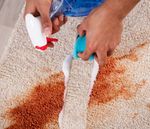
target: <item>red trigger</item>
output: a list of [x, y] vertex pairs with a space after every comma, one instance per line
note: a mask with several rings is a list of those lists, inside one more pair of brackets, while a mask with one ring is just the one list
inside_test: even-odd
[[35, 46], [35, 48], [43, 51], [47, 49], [48, 47], [48, 45], [44, 45], [46, 46], [38, 47], [40, 46]]
[[58, 39], [54, 38], [48, 38], [47, 36], [46, 41], [47, 39], [47, 44], [45, 46], [39, 47], [40, 46], [35, 46], [35, 48], [43, 51], [47, 49], [49, 45], [48, 44], [54, 42], [58, 42]]
[[47, 43], [56, 42], [58, 42], [58, 39], [56, 38], [48, 38], [47, 36], [46, 41], [47, 39]]

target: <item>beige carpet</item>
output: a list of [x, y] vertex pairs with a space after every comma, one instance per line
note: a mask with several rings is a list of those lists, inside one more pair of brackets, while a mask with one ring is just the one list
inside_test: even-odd
[[[71, 53], [73, 46], [73, 42], [76, 36], [76, 26], [81, 21], [75, 18], [70, 18], [68, 23], [64, 26], [60, 32], [53, 37], [59, 37], [59, 43], [57, 43], [54, 49], [50, 49], [43, 53], [38, 52], [33, 49], [26, 31], [22, 15], [20, 17], [9, 41], [9, 44], [0, 62], [0, 129], [4, 128], [9, 129], [59, 129], [59, 124], [62, 129], [150, 129], [150, 0], [142, 0], [136, 8], [130, 14], [125, 21], [123, 34], [121, 43], [116, 50], [112, 57], [108, 58], [107, 63], [98, 75], [91, 94], [89, 98], [88, 94], [90, 87], [91, 72], [93, 67], [92, 62], [84, 62], [80, 60], [74, 60], [73, 63], [69, 81], [66, 89], [64, 86], [64, 77], [62, 71], [62, 63], [67, 54]], [[65, 99], [63, 100], [65, 93]]]

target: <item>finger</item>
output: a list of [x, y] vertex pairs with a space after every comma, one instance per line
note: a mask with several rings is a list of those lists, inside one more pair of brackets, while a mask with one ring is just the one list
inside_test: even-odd
[[49, 16], [49, 12], [50, 4], [49, 2], [46, 2], [40, 6], [39, 9], [38, 9], [41, 16], [41, 21], [43, 29], [43, 33], [47, 36], [51, 35], [52, 33], [52, 24], [51, 20]]
[[59, 23], [60, 25], [59, 20], [58, 18], [55, 18], [53, 22], [53, 25], [54, 29], [59, 27]]
[[80, 36], [83, 36], [84, 35], [86, 31], [85, 26], [84, 24], [81, 24], [77, 26], [77, 31]]
[[42, 21], [43, 30], [43, 34], [44, 32], [45, 36], [49, 37], [52, 33], [52, 27], [51, 23], [48, 18], [49, 17], [46, 17], [42, 16], [41, 23]]
[[53, 30], [52, 28], [53, 33], [52, 31], [53, 34], [59, 31], [60, 29], [59, 22], [58, 18], [55, 18], [53, 22], [53, 28], [52, 26]]
[[67, 21], [67, 17], [63, 16], [65, 15], [61, 15], [58, 17], [59, 23], [59, 27], [60, 27], [66, 23]]
[[26, 3], [24, 14], [24, 18], [26, 15], [26, 14], [30, 13], [34, 15], [34, 16], [38, 16], [40, 14], [36, 11], [36, 7], [31, 3], [30, 4]]
[[100, 66], [101, 67], [104, 65], [107, 57], [107, 52], [103, 51], [104, 52], [101, 51], [99, 51], [95, 54], [97, 54], [98, 62], [98, 63]]
[[[53, 22], [53, 28], [52, 26], [53, 30], [52, 28], [52, 34], [53, 34], [59, 31], [61, 26], [67, 22], [67, 17], [64, 16], [62, 14], [60, 19], [59, 17], [54, 19]], [[64, 21], [59, 21], [62, 20], [62, 16], [63, 16], [63, 20]]]
[[65, 15], [61, 15], [58, 17], [59, 23], [59, 28], [67, 22], [67, 17], [63, 16]]
[[65, 19], [64, 15], [60, 15], [58, 18], [59, 22], [59, 26], [60, 26], [64, 24], [64, 19], [65, 21], [64, 17]]
[[90, 51], [90, 49], [86, 48], [86, 49], [83, 53], [79, 53], [78, 55], [81, 59], [85, 60], [85, 61], [89, 59], [89, 58], [94, 52], [95, 51]]
[[60, 27], [54, 29], [54, 28], [53, 26], [52, 34], [53, 34], [57, 33], [60, 29]]
[[60, 26], [61, 26], [67, 22], [67, 17], [63, 15], [61, 15], [59, 16], [59, 20]]

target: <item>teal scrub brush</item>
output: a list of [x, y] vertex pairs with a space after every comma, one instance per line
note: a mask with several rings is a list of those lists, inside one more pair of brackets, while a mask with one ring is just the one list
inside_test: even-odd
[[[72, 54], [74, 59], [78, 59], [79, 58], [78, 53], [81, 53], [85, 51], [86, 47], [86, 36], [87, 35], [81, 36], [78, 35], [74, 45], [73, 53]], [[90, 61], [94, 60], [94, 54], [92, 54], [89, 58]]]

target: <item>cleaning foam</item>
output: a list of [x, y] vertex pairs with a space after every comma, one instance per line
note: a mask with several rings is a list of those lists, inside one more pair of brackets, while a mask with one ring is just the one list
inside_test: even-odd
[[[69, 76], [72, 64], [73, 56], [71, 55], [67, 55], [63, 63], [62, 70], [64, 74], [65, 89], [64, 94], [64, 101], [67, 93], [67, 85], [69, 80]], [[59, 114], [59, 115], [58, 121], [60, 129], [62, 129], [63, 122], [62, 124], [63, 117], [64, 108], [64, 106]]]

